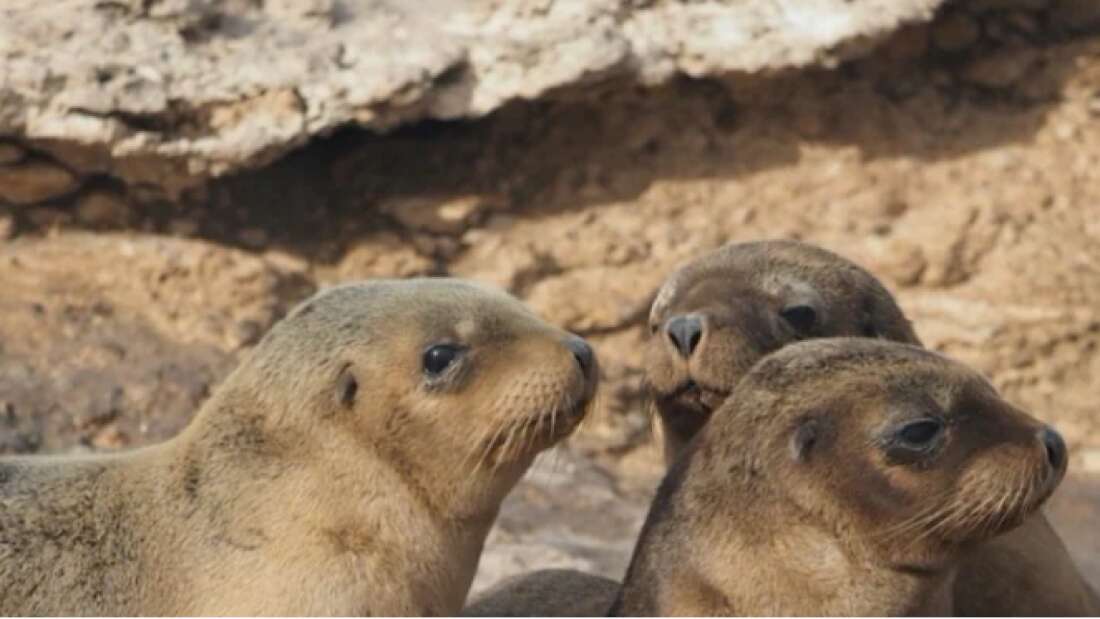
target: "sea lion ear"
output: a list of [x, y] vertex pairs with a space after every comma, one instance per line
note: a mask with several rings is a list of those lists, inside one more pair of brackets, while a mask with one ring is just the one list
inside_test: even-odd
[[358, 380], [354, 374], [352, 365], [348, 363], [341, 370], [335, 385], [335, 397], [339, 405], [345, 408], [349, 408], [353, 406], [356, 400], [358, 389]]
[[883, 291], [880, 295], [872, 293], [864, 301], [862, 311], [862, 336], [900, 342], [919, 346], [923, 346], [911, 323], [902, 312], [888, 292]]
[[817, 445], [820, 434], [820, 429], [819, 422], [813, 418], [804, 418], [798, 424], [791, 435], [789, 447], [792, 459], [799, 462], [806, 462]]

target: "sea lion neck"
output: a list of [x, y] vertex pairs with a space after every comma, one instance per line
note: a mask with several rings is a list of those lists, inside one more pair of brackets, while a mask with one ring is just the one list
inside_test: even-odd
[[[692, 616], [801, 615], [817, 609], [824, 614], [940, 616], [950, 614], [955, 570], [952, 566], [937, 572], [916, 572], [883, 567], [872, 549], [858, 540], [848, 540], [769, 488], [769, 479], [762, 475], [739, 482], [740, 490], [734, 491], [726, 484], [727, 495], [720, 497], [721, 486], [703, 486], [659, 497], [646, 523], [618, 595], [609, 612], [609, 616]], [[721, 517], [714, 517], [715, 506], [724, 501], [729, 507]], [[730, 470], [731, 476], [740, 476], [752, 469], [739, 467]], [[838, 592], [835, 582], [847, 583]]]
[[[263, 417], [242, 415], [231, 384], [208, 403], [185, 432], [169, 443], [168, 467], [175, 482], [167, 486], [175, 491], [163, 501], [171, 509], [204, 520], [210, 543], [224, 546], [224, 565], [247, 565], [257, 553], [264, 554], [280, 539], [299, 539], [341, 559], [330, 566], [329, 578], [348, 583], [340, 595], [344, 608], [394, 615], [438, 615], [460, 606], [472, 580], [485, 539], [498, 511], [494, 504], [475, 515], [451, 517], [449, 506], [415, 488], [406, 474], [348, 434], [333, 433], [324, 449], [302, 436], [298, 442], [290, 441], [280, 427], [267, 427]], [[371, 578], [375, 573], [385, 573], [389, 589], [383, 598]], [[304, 567], [292, 556], [280, 563], [290, 572]], [[415, 600], [417, 606], [384, 606], [392, 599]], [[270, 503], [275, 497], [281, 500], [276, 510]], [[190, 551], [181, 543], [180, 556]]]
[[[638, 540], [621, 589], [610, 611], [611, 616], [654, 616], [674, 614], [704, 615], [736, 612], [720, 583], [713, 581], [705, 564], [711, 561], [722, 561], [727, 566], [722, 569], [735, 573], [753, 569], [751, 561], [733, 570], [730, 566], [746, 559], [754, 545], [782, 533], [771, 529], [770, 524], [786, 520], [775, 511], [792, 509], [776, 498], [763, 463], [752, 452], [736, 450], [737, 445], [704, 440], [713, 429], [706, 428], [674, 464], [659, 487]], [[723, 456], [727, 464], [718, 468]]]

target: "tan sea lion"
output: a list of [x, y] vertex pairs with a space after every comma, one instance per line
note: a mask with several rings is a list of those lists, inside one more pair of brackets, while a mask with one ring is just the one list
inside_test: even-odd
[[947, 615], [953, 611], [953, 583], [959, 559], [976, 544], [1017, 526], [1047, 499], [1064, 476], [1067, 453], [1058, 433], [1003, 401], [986, 380], [964, 366], [919, 347], [863, 338], [834, 338], [791, 344], [764, 358], [749, 371], [669, 471], [655, 498], [611, 614], [630, 616], [687, 615], [835, 615], [858, 616]]
[[582, 339], [547, 325], [511, 295], [458, 280], [424, 279], [345, 285], [317, 294], [276, 325], [223, 383], [180, 435], [163, 444], [115, 455], [0, 459], [0, 615], [418, 615], [458, 613], [467, 593], [487, 534], [503, 499], [539, 452], [570, 433], [585, 413], [596, 385], [596, 358]]

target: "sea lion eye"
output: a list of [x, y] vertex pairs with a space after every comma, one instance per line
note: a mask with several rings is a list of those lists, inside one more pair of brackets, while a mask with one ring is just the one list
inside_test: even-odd
[[802, 304], [786, 306], [779, 312], [781, 317], [799, 333], [806, 333], [812, 330], [816, 323], [817, 317], [816, 312], [811, 306]]
[[424, 370], [429, 376], [437, 376], [447, 369], [459, 356], [463, 350], [461, 347], [451, 344], [439, 344], [431, 346], [424, 352], [422, 362]]
[[901, 442], [916, 447], [923, 447], [935, 439], [940, 433], [943, 427], [942, 423], [938, 420], [934, 419], [921, 419], [907, 424], [898, 430], [897, 435]]
[[905, 423], [888, 431], [884, 438], [883, 448], [888, 460], [894, 464], [919, 465], [926, 462], [938, 451], [942, 441], [944, 425], [941, 419], [928, 417], [915, 420]]

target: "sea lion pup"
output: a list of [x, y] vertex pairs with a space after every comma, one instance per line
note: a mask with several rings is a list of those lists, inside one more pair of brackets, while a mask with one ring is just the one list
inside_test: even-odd
[[345, 285], [317, 294], [274, 327], [210, 398], [183, 433], [163, 444], [117, 455], [72, 458], [30, 457], [0, 460], [0, 615], [417, 615], [458, 613], [467, 593], [487, 533], [503, 499], [539, 452], [570, 433], [585, 413], [596, 385], [596, 358], [583, 340], [546, 324], [509, 294], [456, 280], [424, 279]]
[[[664, 439], [666, 461], [672, 462], [748, 369], [767, 353], [807, 338], [853, 335], [920, 345], [918, 336], [890, 293], [874, 276], [841, 256], [809, 244], [782, 239], [729, 244], [696, 259], [671, 274], [657, 294], [650, 313], [650, 336], [642, 361]], [[1037, 513], [1022, 526], [979, 547], [967, 556], [956, 584], [956, 615], [1100, 615], [1100, 602], [1077, 569], [1069, 553], [1042, 513]], [[567, 578], [547, 572], [532, 572], [523, 579], [514, 579], [478, 596], [466, 612], [479, 615], [478, 608], [493, 608], [494, 614], [545, 615], [570, 614], [582, 595], [589, 614], [600, 613], [600, 606], [614, 597], [616, 588], [605, 579], [591, 575], [583, 588], [575, 584], [585, 577], [579, 573]], [[546, 600], [561, 600], [562, 607], [546, 604]], [[541, 589], [538, 597], [523, 593]]]
[[[643, 362], [664, 438], [666, 462], [674, 460], [746, 371], [765, 354], [802, 339], [835, 336], [863, 336], [919, 345], [919, 339], [893, 297], [874, 276], [841, 256], [815, 246], [795, 241], [774, 240], [729, 244], [682, 267], [666, 280], [651, 309], [649, 339]], [[1095, 615], [1100, 613], [1100, 599], [1079, 572], [1063, 543], [1040, 511], [1019, 528], [976, 549], [964, 559], [956, 587], [956, 615]]]
[[767, 356], [749, 371], [667, 474], [652, 505], [612, 613], [631, 616], [684, 615], [944, 615], [952, 612], [952, 586], [958, 560], [973, 545], [1018, 525], [1048, 498], [1066, 471], [1066, 449], [1058, 433], [1002, 400], [985, 380], [966, 367], [919, 347], [863, 338], [835, 338], [795, 343]]
[[919, 345], [920, 341], [892, 295], [873, 275], [841, 256], [810, 244], [785, 239], [728, 244], [687, 264], [668, 276], [652, 304], [649, 320], [650, 335], [643, 358], [645, 378], [654, 401], [665, 446], [666, 462], [671, 463], [726, 397], [741, 377], [764, 355], [798, 341], [812, 338], [854, 336], [877, 338]]
[[[670, 464], [700, 429], [738, 381], [763, 355], [802, 339], [833, 336], [865, 336], [919, 344], [916, 333], [890, 293], [874, 276], [841, 256], [809, 244], [786, 240], [768, 240], [729, 244], [693, 260], [671, 274], [659, 290], [652, 305], [649, 320], [650, 335], [642, 359], [647, 384], [657, 411], [666, 462]], [[571, 614], [571, 610], [543, 604], [547, 600], [561, 600], [562, 604], [575, 605], [578, 595], [587, 600], [585, 614], [600, 613], [613, 598], [617, 588], [606, 579], [594, 576], [582, 587], [576, 587], [585, 575], [562, 576], [559, 570], [546, 570], [511, 579], [479, 595], [465, 611], [472, 614]]]

